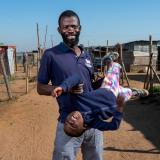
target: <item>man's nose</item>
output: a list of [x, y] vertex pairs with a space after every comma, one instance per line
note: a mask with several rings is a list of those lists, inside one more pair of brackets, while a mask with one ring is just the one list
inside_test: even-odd
[[71, 26], [69, 26], [68, 29], [69, 32], [73, 32], [74, 30], [75, 29]]

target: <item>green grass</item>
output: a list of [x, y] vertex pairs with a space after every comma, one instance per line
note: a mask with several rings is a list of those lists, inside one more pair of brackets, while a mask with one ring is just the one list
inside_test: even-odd
[[160, 86], [153, 86], [153, 88], [148, 90], [150, 91], [148, 92], [153, 93], [160, 93]]

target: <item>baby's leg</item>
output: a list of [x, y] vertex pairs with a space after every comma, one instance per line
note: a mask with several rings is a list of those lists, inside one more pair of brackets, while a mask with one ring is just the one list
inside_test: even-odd
[[121, 94], [125, 95], [125, 102], [129, 100], [132, 96], [132, 90], [129, 88], [125, 88], [121, 86], [119, 86], [119, 94]]

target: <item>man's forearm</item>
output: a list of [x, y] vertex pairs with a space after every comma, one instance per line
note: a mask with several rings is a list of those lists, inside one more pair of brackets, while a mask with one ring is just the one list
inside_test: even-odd
[[53, 86], [51, 85], [38, 83], [37, 86], [37, 90], [38, 94], [42, 95], [46, 95], [50, 96], [53, 90], [56, 86]]

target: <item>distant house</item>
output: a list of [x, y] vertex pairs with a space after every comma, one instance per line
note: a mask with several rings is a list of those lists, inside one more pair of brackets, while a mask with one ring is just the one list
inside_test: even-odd
[[[145, 72], [149, 63], [149, 57], [150, 59], [149, 50], [149, 41], [141, 40], [137, 41], [135, 41], [123, 44], [123, 51], [122, 55], [124, 64], [126, 69], [126, 71]], [[152, 41], [152, 47], [153, 59], [152, 63], [155, 68], [156, 68], [157, 62], [158, 53], [157, 44], [160, 41]]]
[[[3, 57], [4, 59], [4, 63], [7, 75], [11, 75], [10, 76], [14, 75], [15, 71], [16, 57], [16, 46], [11, 46], [10, 44], [10, 46], [2, 44], [1, 43], [0, 48], [3, 48], [4, 50], [4, 57]], [[0, 73], [2, 72], [2, 68], [1, 68], [2, 66], [0, 65]]]
[[99, 68], [100, 70], [102, 66], [103, 68], [103, 64], [101, 64], [101, 61], [103, 57], [107, 54], [107, 50], [109, 52], [114, 50], [114, 47], [112, 46], [108, 46], [108, 48], [105, 46], [99, 46], [95, 47], [92, 47], [88, 48], [89, 52], [92, 53], [94, 67], [96, 72]]
[[27, 59], [29, 60], [26, 62], [30, 65], [36, 65], [37, 63], [37, 57], [38, 51], [34, 50], [35, 51], [29, 52], [17, 52], [16, 58], [17, 64], [18, 64], [22, 65], [23, 63], [23, 55], [26, 53], [27, 55]]

